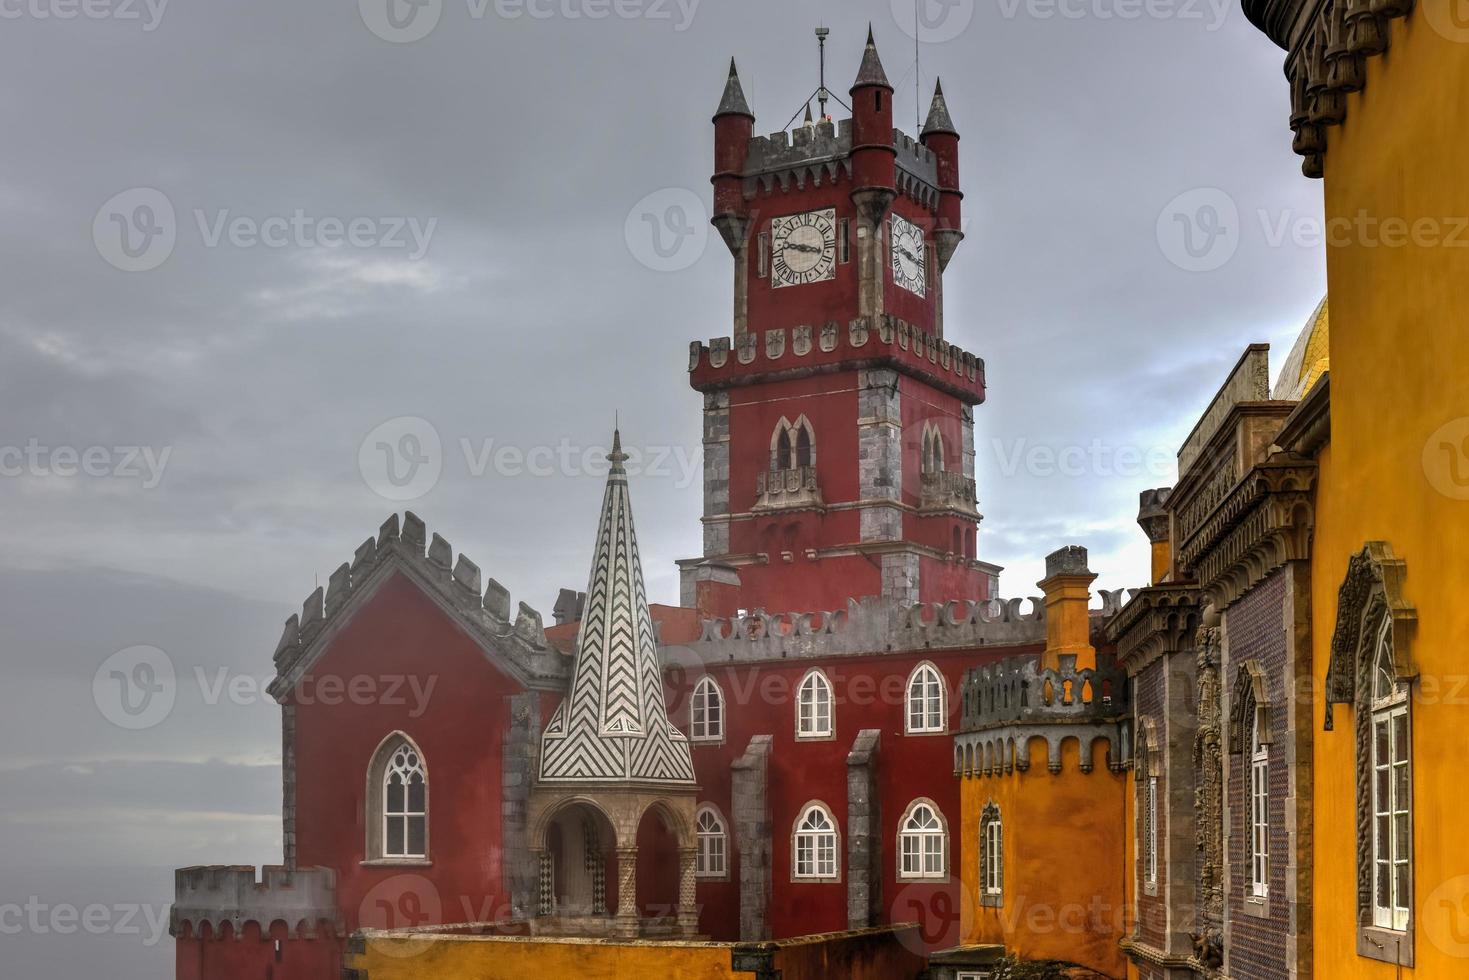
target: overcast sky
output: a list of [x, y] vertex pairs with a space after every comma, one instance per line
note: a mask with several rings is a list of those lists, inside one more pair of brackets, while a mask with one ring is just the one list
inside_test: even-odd
[[[961, 143], [968, 236], [946, 274], [948, 338], [988, 360], [989, 401], [975, 412], [982, 558], [1003, 565], [1006, 595], [1033, 595], [1045, 554], [1069, 542], [1088, 546], [1102, 587], [1144, 584], [1147, 546], [1134, 523], [1138, 490], [1172, 483], [1171, 455], [1246, 343], [1272, 342], [1277, 365], [1324, 289], [1323, 259], [1312, 238], [1321, 195], [1291, 152], [1282, 53], [1219, 0], [1121, 0], [931, 0], [915, 75], [911, 0], [433, 0], [389, 18], [385, 0], [171, 0], [5, 0], [0, 5], [0, 261], [0, 509], [1, 732], [0, 931], [7, 903], [144, 905], [166, 913], [174, 866], [279, 861], [279, 712], [248, 682], [267, 679], [281, 621], [393, 511], [409, 508], [547, 618], [557, 588], [584, 586], [601, 487], [598, 463], [618, 411], [627, 445], [647, 454], [631, 485], [652, 597], [677, 602], [675, 559], [698, 554], [700, 397], [686, 386], [687, 342], [730, 333], [730, 257], [707, 223], [713, 113], [734, 54], [761, 133], [779, 130], [817, 84], [813, 26], [828, 22], [830, 87], [845, 96], [871, 18], [906, 130], [941, 73]], [[116, 909], [103, 937], [64, 935], [46, 919], [2, 940], [4, 977], [166, 976], [172, 945], [129, 931]], [[119, 726], [108, 658], [140, 645], [161, 650], [179, 677], [174, 708], [139, 731]], [[427, 462], [387, 479], [380, 443]], [[673, 250], [654, 248], [643, 215], [672, 219]], [[217, 696], [219, 679], [242, 678], [235, 698]]]

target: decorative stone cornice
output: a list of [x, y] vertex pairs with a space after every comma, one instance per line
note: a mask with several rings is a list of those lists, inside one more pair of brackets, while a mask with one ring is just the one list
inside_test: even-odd
[[1330, 414], [1330, 373], [1325, 371], [1284, 422], [1277, 437], [1278, 444], [1286, 451], [1313, 458], [1330, 440], [1331, 431]]
[[1195, 583], [1164, 583], [1133, 591], [1130, 600], [1107, 626], [1105, 633], [1108, 640], [1117, 644], [1117, 660], [1131, 678], [1164, 655], [1193, 651], [1195, 635], [1202, 619], [1203, 591]]
[[1347, 93], [1361, 91], [1366, 83], [1366, 60], [1388, 50], [1391, 20], [1409, 16], [1414, 6], [1412, 0], [1244, 0], [1243, 10], [1252, 23], [1287, 52], [1284, 69], [1291, 91], [1290, 127], [1294, 133], [1293, 150], [1303, 157], [1302, 171], [1307, 177], [1321, 178], [1328, 144], [1327, 128], [1345, 121]]

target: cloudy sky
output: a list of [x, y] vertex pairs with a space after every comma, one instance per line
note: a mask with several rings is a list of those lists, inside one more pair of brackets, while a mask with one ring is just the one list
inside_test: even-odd
[[[0, 794], [0, 973], [18, 978], [79, 977], [105, 963], [114, 980], [167, 975], [172, 947], [149, 922], [166, 913], [174, 866], [279, 860], [279, 715], [260, 691], [282, 620], [392, 511], [409, 507], [521, 598], [548, 612], [557, 588], [584, 584], [601, 481], [581, 460], [599, 461], [615, 415], [649, 464], [632, 485], [652, 594], [676, 602], [675, 559], [697, 554], [699, 398], [686, 384], [687, 342], [730, 332], [729, 255], [705, 230], [713, 114], [730, 55], [737, 56], [760, 132], [780, 129], [817, 83], [812, 27], [828, 23], [831, 87], [845, 93], [869, 18], [902, 107], [942, 76], [962, 142], [968, 237], [947, 273], [948, 338], [988, 360], [990, 399], [976, 414], [982, 557], [1004, 565], [1006, 594], [1032, 594], [1046, 553], [1067, 542], [1087, 545], [1106, 588], [1143, 583], [1146, 547], [1133, 522], [1138, 490], [1172, 482], [1171, 455], [1245, 343], [1272, 342], [1278, 363], [1323, 290], [1318, 184], [1302, 178], [1290, 147], [1281, 54], [1223, 0], [951, 0], [928, 0], [917, 72], [909, 0], [432, 0], [389, 16], [387, 0], [226, 3], [221, 0], [5, 0], [0, 5], [0, 261], [0, 638], [4, 792]], [[179, 680], [173, 711], [138, 730], [118, 717], [108, 658], [141, 645], [163, 652]], [[668, 216], [673, 204], [690, 220], [671, 257], [653, 250], [643, 215]], [[106, 903], [105, 935], [68, 934], [49, 910]], [[381, 443], [427, 459], [407, 484], [385, 478]], [[14, 907], [40, 908], [16, 935]]]

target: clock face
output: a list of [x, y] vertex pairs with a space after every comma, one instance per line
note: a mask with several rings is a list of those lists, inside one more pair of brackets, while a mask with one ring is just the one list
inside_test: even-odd
[[824, 209], [772, 219], [772, 282], [775, 287], [791, 286], [833, 279], [835, 275], [836, 209]]
[[894, 213], [891, 220], [891, 263], [894, 283], [921, 297], [926, 296], [926, 251], [922, 229]]

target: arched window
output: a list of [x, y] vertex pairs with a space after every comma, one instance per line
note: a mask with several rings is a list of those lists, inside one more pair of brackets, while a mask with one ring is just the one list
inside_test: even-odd
[[792, 468], [793, 454], [789, 424], [783, 420], [777, 432], [775, 453], [774, 468], [781, 470], [788, 470]]
[[931, 423], [925, 423], [923, 431], [923, 438], [921, 464], [921, 473], [936, 473], [943, 472], [946, 468], [945, 448], [942, 435], [938, 428]]
[[691, 700], [690, 739], [697, 742], [722, 741], [724, 736], [724, 700], [722, 692], [713, 679], [706, 676], [697, 683]]
[[367, 792], [368, 813], [366, 822], [368, 834], [368, 860], [403, 861], [426, 861], [428, 857], [428, 818], [429, 808], [427, 767], [418, 746], [403, 733], [394, 733], [380, 745], [369, 765]]
[[799, 468], [814, 465], [814, 450], [812, 434], [809, 423], [803, 417], [798, 424], [796, 440], [796, 453], [795, 466]]
[[1265, 738], [1263, 722], [1258, 711], [1254, 715], [1250, 741], [1250, 832], [1248, 849], [1251, 869], [1250, 887], [1252, 897], [1263, 899], [1268, 897], [1270, 824], [1269, 819], [1269, 745]]
[[696, 877], [711, 879], [725, 879], [728, 875], [727, 844], [727, 832], [723, 819], [711, 805], [706, 804], [699, 810], [696, 823], [697, 837]]
[[801, 415], [794, 422], [782, 417], [776, 426], [771, 445], [771, 469], [782, 471], [816, 466], [816, 453], [814, 429], [806, 415]]
[[1003, 829], [1000, 810], [992, 800], [982, 810], [980, 826], [980, 879], [981, 905], [997, 907], [1003, 905]]
[[905, 879], [942, 879], [947, 877], [947, 831], [936, 806], [926, 799], [913, 802], [900, 825], [899, 840], [899, 877]]
[[910, 675], [907, 687], [906, 710], [906, 731], [911, 734], [928, 733], [942, 733], [945, 729], [945, 698], [944, 685], [940, 674], [932, 664], [925, 663], [918, 666]]
[[797, 822], [794, 837], [795, 859], [793, 863], [793, 875], [794, 879], [819, 880], [833, 880], [838, 878], [837, 850], [838, 838], [835, 820], [824, 804], [815, 801], [804, 808]]
[[798, 687], [796, 734], [798, 738], [828, 738], [834, 735], [832, 693], [830, 682], [820, 670], [810, 670]]
[[1373, 926], [1401, 931], [1407, 928], [1412, 900], [1411, 863], [1412, 797], [1407, 686], [1399, 678], [1394, 656], [1391, 616], [1385, 617], [1377, 634], [1371, 674], [1371, 730], [1373, 869]]

